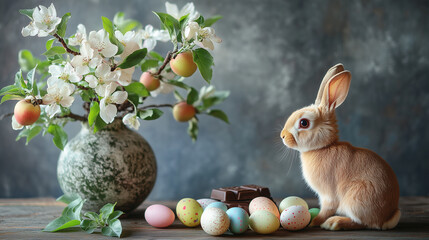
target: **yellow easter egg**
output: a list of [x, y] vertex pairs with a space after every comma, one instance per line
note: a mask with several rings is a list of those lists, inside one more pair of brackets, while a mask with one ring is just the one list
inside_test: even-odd
[[279, 218], [272, 213], [268, 211], [264, 210], [258, 210], [260, 211], [253, 212], [250, 217], [249, 222], [250, 229], [258, 233], [263, 234], [269, 234], [274, 232], [279, 229], [280, 223]]
[[306, 202], [306, 201], [299, 197], [293, 196], [291, 196], [284, 199], [280, 202], [279, 207], [280, 213], [282, 213], [285, 209], [290, 207], [293, 206], [298, 206], [296, 205], [302, 206], [308, 209], [308, 205]]
[[185, 225], [189, 227], [195, 227], [199, 225], [200, 223], [200, 219], [203, 212], [203, 209], [199, 203], [195, 200], [191, 198], [184, 198], [179, 201], [176, 206], [176, 213], [179, 220]]

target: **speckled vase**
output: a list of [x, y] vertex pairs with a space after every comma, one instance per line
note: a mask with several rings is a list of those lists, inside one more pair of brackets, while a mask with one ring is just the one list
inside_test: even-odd
[[137, 133], [128, 129], [120, 120], [116, 120], [103, 129], [94, 134], [91, 128], [86, 124], [82, 124], [82, 129], [74, 138], [69, 141], [60, 155], [57, 170], [59, 184], [65, 195], [70, 196], [80, 196], [85, 199], [84, 210], [98, 212], [101, 207], [107, 203], [117, 203], [116, 208], [125, 212], [129, 212], [136, 208], [150, 193], [155, 183], [157, 170], [156, 161], [153, 151], [145, 139]]

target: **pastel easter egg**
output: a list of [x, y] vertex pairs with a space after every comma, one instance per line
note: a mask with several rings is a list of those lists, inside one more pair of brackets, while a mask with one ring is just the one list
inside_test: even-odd
[[320, 210], [319, 208], [312, 208], [308, 210], [310, 211], [309, 212], [311, 216], [311, 220], [310, 221], [319, 214]]
[[210, 204], [214, 202], [218, 202], [217, 200], [206, 198], [202, 198], [204, 199], [198, 199], [197, 201], [201, 206], [203, 209], [203, 210]]
[[263, 210], [268, 211], [272, 213], [278, 218], [280, 217], [280, 215], [277, 207], [274, 202], [270, 199], [265, 197], [257, 197], [252, 200], [249, 205], [249, 211], [251, 215], [255, 212], [261, 210]]
[[274, 232], [279, 229], [280, 223], [280, 222], [277, 216], [270, 212], [265, 210], [260, 210], [252, 213], [249, 219], [249, 225], [251, 229], [252, 230], [258, 233], [263, 234], [269, 234]]
[[311, 217], [311, 216], [307, 208], [303, 206], [299, 205], [295, 206], [292, 206], [285, 209], [282, 213], [280, 218], [280, 222], [283, 228], [292, 231], [300, 230], [304, 228], [309, 224]]
[[144, 215], [146, 220], [151, 226], [161, 228], [167, 227], [171, 225], [174, 221], [175, 219], [175, 215], [173, 211], [169, 208], [163, 205], [157, 204], [153, 205], [152, 205], [147, 208]]
[[201, 217], [201, 226], [202, 228], [207, 234], [217, 236], [217, 235], [221, 235], [227, 231], [230, 225], [230, 221], [228, 216], [225, 211], [219, 208], [213, 207], [211, 208], [206, 208]]
[[199, 225], [200, 224], [200, 220], [203, 209], [197, 201], [191, 198], [185, 198], [180, 200], [176, 206], [176, 212], [177, 216], [181, 222], [185, 225], [189, 227], [195, 227]]
[[228, 216], [230, 221], [230, 225], [229, 229], [232, 233], [236, 234], [240, 234], [244, 232], [248, 229], [249, 223], [249, 216], [247, 212], [243, 209], [238, 207], [234, 207], [227, 210], [226, 213]]
[[212, 202], [214, 203], [210, 203], [206, 208], [206, 209], [211, 208], [218, 208], [226, 212], [227, 211], [227, 207], [224, 203], [220, 202]]
[[293, 196], [291, 196], [284, 199], [280, 202], [279, 207], [280, 213], [281, 213], [287, 208], [291, 206], [293, 206], [300, 205], [306, 207], [308, 210], [308, 205], [306, 202], [306, 201], [299, 197]]

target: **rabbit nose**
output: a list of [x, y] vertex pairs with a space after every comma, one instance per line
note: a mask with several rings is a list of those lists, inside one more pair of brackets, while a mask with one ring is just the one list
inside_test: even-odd
[[283, 140], [284, 139], [286, 134], [286, 130], [284, 129], [283, 129], [280, 134], [280, 136]]

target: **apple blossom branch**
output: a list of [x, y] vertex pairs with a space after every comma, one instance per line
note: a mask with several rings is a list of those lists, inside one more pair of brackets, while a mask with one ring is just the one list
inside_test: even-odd
[[153, 105], [150, 105], [144, 106], [140, 108], [138, 108], [138, 110], [142, 110], [150, 108], [155, 108], [164, 107], [168, 107], [172, 108], [175, 107], [171, 104], [160, 104], [156, 105], [157, 104]]
[[72, 49], [69, 48], [63, 38], [61, 38], [56, 32], [53, 36], [58, 39], [59, 43], [60, 42], [67, 52], [75, 56], [78, 55], [80, 55], [80, 53], [72, 50]]

